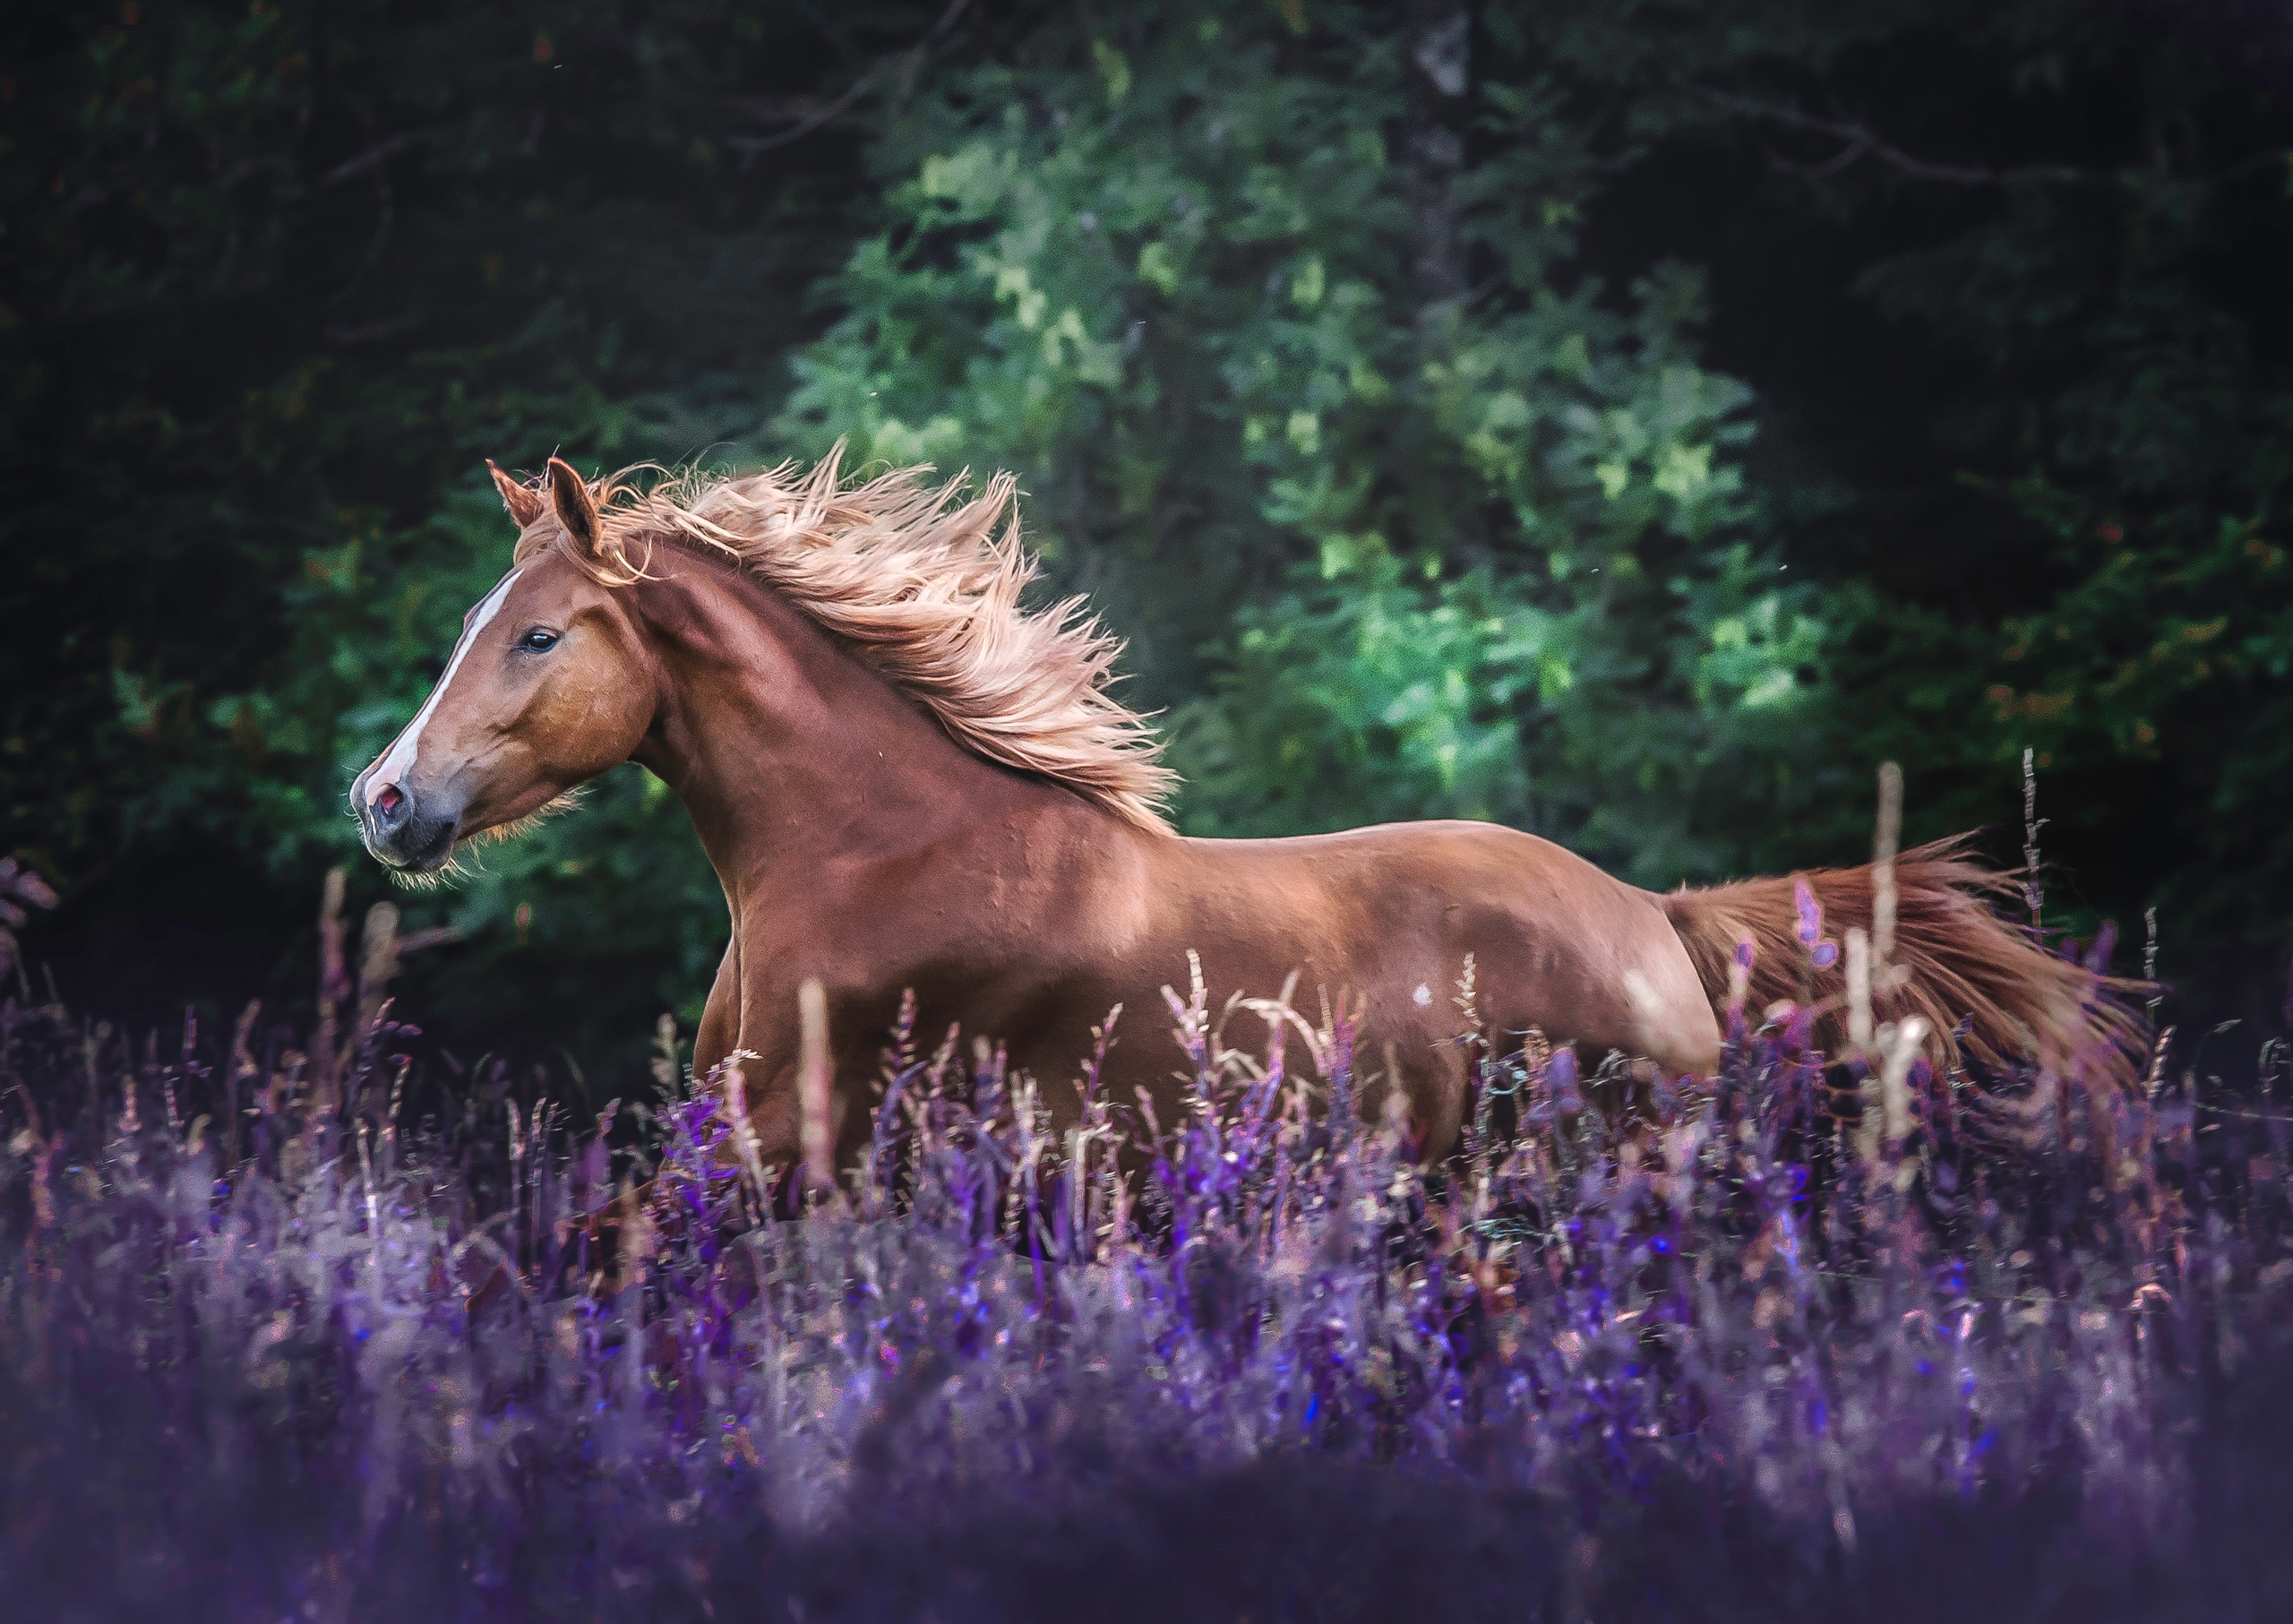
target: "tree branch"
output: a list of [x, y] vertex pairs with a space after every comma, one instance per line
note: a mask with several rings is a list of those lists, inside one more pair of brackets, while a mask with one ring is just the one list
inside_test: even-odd
[[841, 95], [805, 114], [789, 128], [767, 136], [730, 136], [725, 143], [742, 154], [741, 168], [744, 172], [758, 156], [803, 139], [846, 113], [884, 78], [897, 70], [905, 76], [912, 76], [937, 45], [951, 30], [967, 7], [971, 0], [951, 0], [936, 22], [914, 46], [879, 59]]
[[1826, 118], [1707, 89], [1699, 92], [1708, 101], [1729, 112], [1834, 139], [1843, 144], [1837, 155], [1812, 166], [1770, 156], [1776, 168], [1815, 180], [1838, 174], [1868, 154], [1911, 178], [1964, 185], [2007, 185], [2106, 184], [2113, 177], [2095, 171], [2063, 166], [2035, 165], [2005, 168], [1939, 163], [1916, 157], [1884, 139], [1864, 124], [1843, 119]]
[[1472, 15], [1469, 0], [1415, 0], [1410, 21], [1411, 100], [1404, 149], [1407, 164], [1406, 189], [1417, 228], [1413, 268], [1421, 315], [1458, 298], [1466, 289], [1465, 255], [1459, 234], [1458, 185], [1465, 159], [1465, 129], [1470, 115]]
[[339, 164], [323, 175], [319, 182], [322, 188], [331, 187], [384, 163], [391, 158], [419, 142], [425, 137], [426, 132], [405, 132], [387, 139]]

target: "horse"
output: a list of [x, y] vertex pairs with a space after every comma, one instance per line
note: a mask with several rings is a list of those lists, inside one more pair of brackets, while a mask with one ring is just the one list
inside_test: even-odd
[[1289, 838], [1198, 839], [1176, 833], [1163, 810], [1174, 784], [1150, 723], [1111, 691], [1121, 646], [1078, 599], [1031, 609], [1024, 597], [1038, 567], [1022, 543], [1014, 479], [937, 483], [921, 468], [847, 481], [834, 453], [808, 470], [591, 483], [558, 458], [529, 484], [487, 465], [518, 533], [507, 571], [471, 610], [429, 697], [349, 792], [368, 852], [403, 877], [438, 874], [468, 842], [523, 829], [605, 769], [633, 759], [681, 799], [724, 890], [730, 935], [692, 1049], [695, 1076], [719, 1075], [744, 1107], [756, 1156], [777, 1168], [802, 1156], [800, 990], [824, 991], [836, 1140], [846, 1156], [865, 1139], [867, 1111], [852, 1108], [907, 994], [923, 1022], [998, 1038], [1060, 1125], [1077, 1120], [1080, 1094], [1049, 1084], [1076, 1075], [1112, 1010], [1134, 1012], [1099, 1064], [1112, 1099], [1144, 1096], [1173, 1122], [1184, 1057], [1134, 1028], [1192, 968], [1208, 999], [1284, 1000], [1300, 982], [1351, 1011], [1368, 1109], [1391, 1109], [1428, 1161], [1456, 1146], [1469, 1084], [1455, 989], [1471, 968], [1474, 1018], [1488, 1029], [1682, 1074], [1713, 1073], [1730, 1009], [1782, 1001], [1809, 1011], [1811, 1042], [1837, 1050], [1850, 1001], [1835, 948], [1806, 929], [1811, 907], [1835, 931], [1881, 929], [1893, 895], [1892, 1007], [1921, 1016], [1934, 1060], [2075, 1066], [2097, 1088], [2134, 1087], [2145, 1050], [2140, 1024], [2106, 982], [2038, 945], [1986, 906], [2007, 883], [1946, 841], [1895, 858], [1891, 891], [1868, 864], [1653, 894], [1547, 839], [1490, 822], [1421, 821]]

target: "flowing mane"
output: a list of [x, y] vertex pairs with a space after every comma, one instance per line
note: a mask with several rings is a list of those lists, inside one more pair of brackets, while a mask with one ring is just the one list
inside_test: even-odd
[[[603, 526], [599, 550], [624, 585], [645, 575], [654, 549], [664, 542], [732, 561], [852, 647], [892, 682], [927, 707], [953, 737], [985, 759], [1057, 781], [1136, 826], [1167, 832], [1163, 809], [1176, 777], [1157, 760], [1162, 744], [1147, 720], [1108, 692], [1122, 646], [1075, 597], [1035, 612], [1020, 601], [1038, 566], [1021, 544], [1014, 477], [999, 472], [978, 494], [966, 497], [967, 475], [936, 484], [928, 467], [905, 468], [848, 486], [841, 477], [841, 443], [806, 473], [791, 462], [759, 474], [713, 478], [694, 471], [640, 490], [627, 470], [593, 486]], [[564, 541], [563, 533], [546, 515], [520, 537], [519, 558]]]

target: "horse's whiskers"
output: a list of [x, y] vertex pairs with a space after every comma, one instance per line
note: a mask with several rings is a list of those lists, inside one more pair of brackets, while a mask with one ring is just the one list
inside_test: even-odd
[[427, 891], [439, 889], [468, 877], [471, 871], [455, 855], [438, 869], [427, 871], [392, 867], [388, 870], [392, 883], [399, 889], [416, 891]]
[[401, 889], [420, 891], [435, 890], [469, 878], [484, 866], [477, 859], [477, 847], [512, 840], [530, 832], [549, 820], [578, 809], [583, 795], [578, 787], [557, 795], [525, 816], [475, 833], [459, 840], [446, 862], [435, 870], [423, 871], [393, 867], [389, 871], [393, 883]]
[[525, 816], [475, 833], [460, 843], [464, 846], [494, 844], [514, 840], [532, 831], [546, 821], [578, 809], [582, 799], [582, 790], [575, 788], [559, 795]]

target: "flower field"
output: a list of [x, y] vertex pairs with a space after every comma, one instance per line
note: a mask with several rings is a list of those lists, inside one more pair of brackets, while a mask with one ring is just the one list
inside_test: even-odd
[[2098, 1105], [2059, 1078], [1993, 1080], [2028, 1131], [2013, 1144], [1965, 1085], [1912, 1074], [1884, 1121], [1857, 1068], [1824, 1070], [1792, 1047], [1791, 1024], [1737, 1025], [1722, 1077], [1685, 1092], [1578, 1074], [1569, 1053], [1501, 1054], [1460, 1008], [1478, 1091], [1466, 1153], [1430, 1173], [1409, 1164], [1396, 1128], [1362, 1121], [1344, 1020], [1315, 1029], [1316, 1073], [1285, 1072], [1260, 1012], [1215, 1009], [1173, 997], [1172, 1060], [1193, 1077], [1184, 1121], [1156, 1123], [1086, 1090], [1080, 1128], [1049, 1133], [1039, 1089], [983, 1048], [891, 1034], [868, 1163], [832, 1193], [744, 1166], [715, 1097], [662, 1059], [657, 1097], [580, 1119], [496, 1066], [452, 1074], [374, 997], [303, 1044], [250, 1018], [220, 1042], [190, 1032], [168, 1055], [22, 1000], [0, 1014], [0, 1572], [14, 1618], [232, 1620], [1795, 1619], [2237, 1620], [2293, 1617], [2293, 1404], [2286, 1048], [2275, 1042], [2226, 1080], [2168, 1056], [2147, 1101]]

